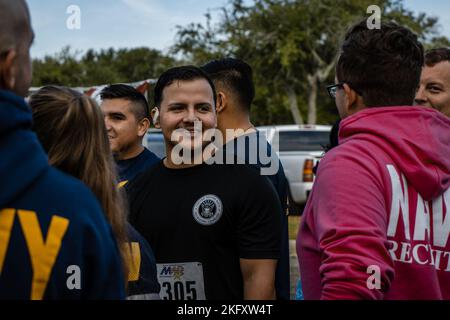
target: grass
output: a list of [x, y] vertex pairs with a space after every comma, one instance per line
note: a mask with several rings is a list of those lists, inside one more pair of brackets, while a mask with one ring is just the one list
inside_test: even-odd
[[300, 221], [300, 216], [296, 216], [290, 215], [288, 217], [288, 224], [289, 238], [290, 240], [294, 240], [296, 239]]

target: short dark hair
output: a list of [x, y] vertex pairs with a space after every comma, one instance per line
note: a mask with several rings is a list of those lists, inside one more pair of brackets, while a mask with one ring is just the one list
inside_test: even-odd
[[191, 65], [181, 66], [172, 68], [167, 70], [161, 74], [154, 88], [154, 103], [156, 107], [160, 108], [160, 105], [163, 99], [163, 92], [164, 88], [170, 85], [176, 81], [191, 81], [199, 79], [205, 79], [209, 84], [213, 92], [214, 107], [216, 103], [216, 92], [215, 87], [212, 81], [208, 75], [203, 71], [199, 68]]
[[427, 51], [425, 55], [425, 62], [426, 66], [432, 67], [437, 64], [441, 62], [447, 61], [450, 62], [450, 48], [438, 48]]
[[393, 22], [382, 23], [380, 29], [368, 29], [365, 19], [349, 29], [345, 36], [336, 68], [336, 74], [339, 82], [345, 82], [362, 96], [367, 107], [380, 106], [413, 105], [415, 94], [420, 81], [421, 72], [424, 62], [424, 53], [422, 44], [418, 40], [418, 36], [408, 29]]
[[102, 100], [107, 99], [124, 99], [130, 101], [134, 106], [132, 109], [132, 111], [138, 121], [140, 121], [145, 118], [150, 119], [150, 114], [148, 104], [145, 96], [133, 87], [128, 85], [122, 84], [113, 84], [104, 88], [100, 93], [100, 97]]
[[216, 85], [221, 84], [234, 92], [243, 106], [249, 111], [255, 95], [255, 89], [253, 81], [253, 72], [251, 66], [240, 59], [228, 58], [217, 60], [211, 60], [200, 68], [208, 74]]

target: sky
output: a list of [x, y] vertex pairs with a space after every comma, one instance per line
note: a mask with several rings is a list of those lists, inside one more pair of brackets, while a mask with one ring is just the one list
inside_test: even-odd
[[[174, 43], [177, 25], [185, 26], [192, 22], [199, 23], [205, 23], [205, 13], [210, 12], [213, 18], [213, 22], [218, 22], [220, 17], [220, 8], [227, 4], [228, 0], [79, 0], [27, 0], [30, 10], [33, 28], [37, 37], [31, 51], [32, 57], [41, 58], [47, 54], [53, 54], [59, 52], [63, 47], [70, 45], [72, 49], [83, 52], [90, 48], [101, 49], [112, 47], [117, 48], [131, 48], [144, 46], [165, 51]], [[424, 12], [429, 15], [438, 17], [441, 25], [438, 31], [450, 38], [450, 0], [405, 0], [406, 7], [416, 12]], [[251, 0], [245, 0], [251, 4]]]

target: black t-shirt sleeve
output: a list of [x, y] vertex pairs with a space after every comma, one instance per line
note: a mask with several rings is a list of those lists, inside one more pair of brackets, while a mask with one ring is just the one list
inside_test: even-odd
[[148, 169], [143, 173], [128, 183], [124, 186], [126, 195], [127, 203], [129, 209], [128, 214], [128, 220], [139, 232], [139, 228], [136, 227], [138, 216], [144, 205], [147, 192], [147, 186], [151, 183], [155, 170], [161, 165], [157, 163]]
[[242, 190], [238, 207], [237, 237], [238, 241], [238, 247], [240, 258], [253, 259], [278, 259], [280, 254], [281, 228], [281, 220], [282, 210], [278, 196], [273, 186], [267, 178], [254, 171], [252, 171], [248, 176]]

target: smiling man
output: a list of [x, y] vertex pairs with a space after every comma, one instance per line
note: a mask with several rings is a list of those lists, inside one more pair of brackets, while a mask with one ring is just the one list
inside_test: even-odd
[[[126, 187], [129, 195], [130, 211], [130, 221], [149, 242], [154, 250], [158, 271], [162, 299], [176, 300], [191, 299], [197, 300], [210, 299], [214, 300], [271, 299], [275, 297], [275, 270], [280, 249], [281, 228], [280, 224], [281, 206], [274, 189], [267, 179], [247, 165], [225, 165], [190, 162], [195, 153], [205, 147], [202, 137], [209, 129], [216, 127], [215, 90], [213, 83], [203, 71], [193, 66], [172, 68], [162, 74], [155, 87], [155, 107], [153, 111], [155, 126], [162, 129], [165, 141], [167, 158], [157, 164]], [[190, 154], [186, 161], [180, 161], [178, 152], [172, 152], [181, 143], [185, 153]], [[185, 133], [183, 141], [172, 141], [173, 134], [181, 131]]]
[[415, 99], [416, 104], [428, 107], [431, 107], [441, 112], [450, 117], [450, 48], [439, 48], [427, 52], [425, 56], [425, 65], [422, 71], [420, 86], [417, 92]]
[[147, 102], [144, 96], [134, 88], [130, 86], [122, 84], [113, 84], [103, 89], [100, 94], [102, 100], [101, 107], [105, 117], [105, 122], [111, 148], [118, 168], [119, 180], [119, 184], [121, 187], [160, 160], [158, 157], [142, 145], [142, 140], [150, 125], [150, 116]]

